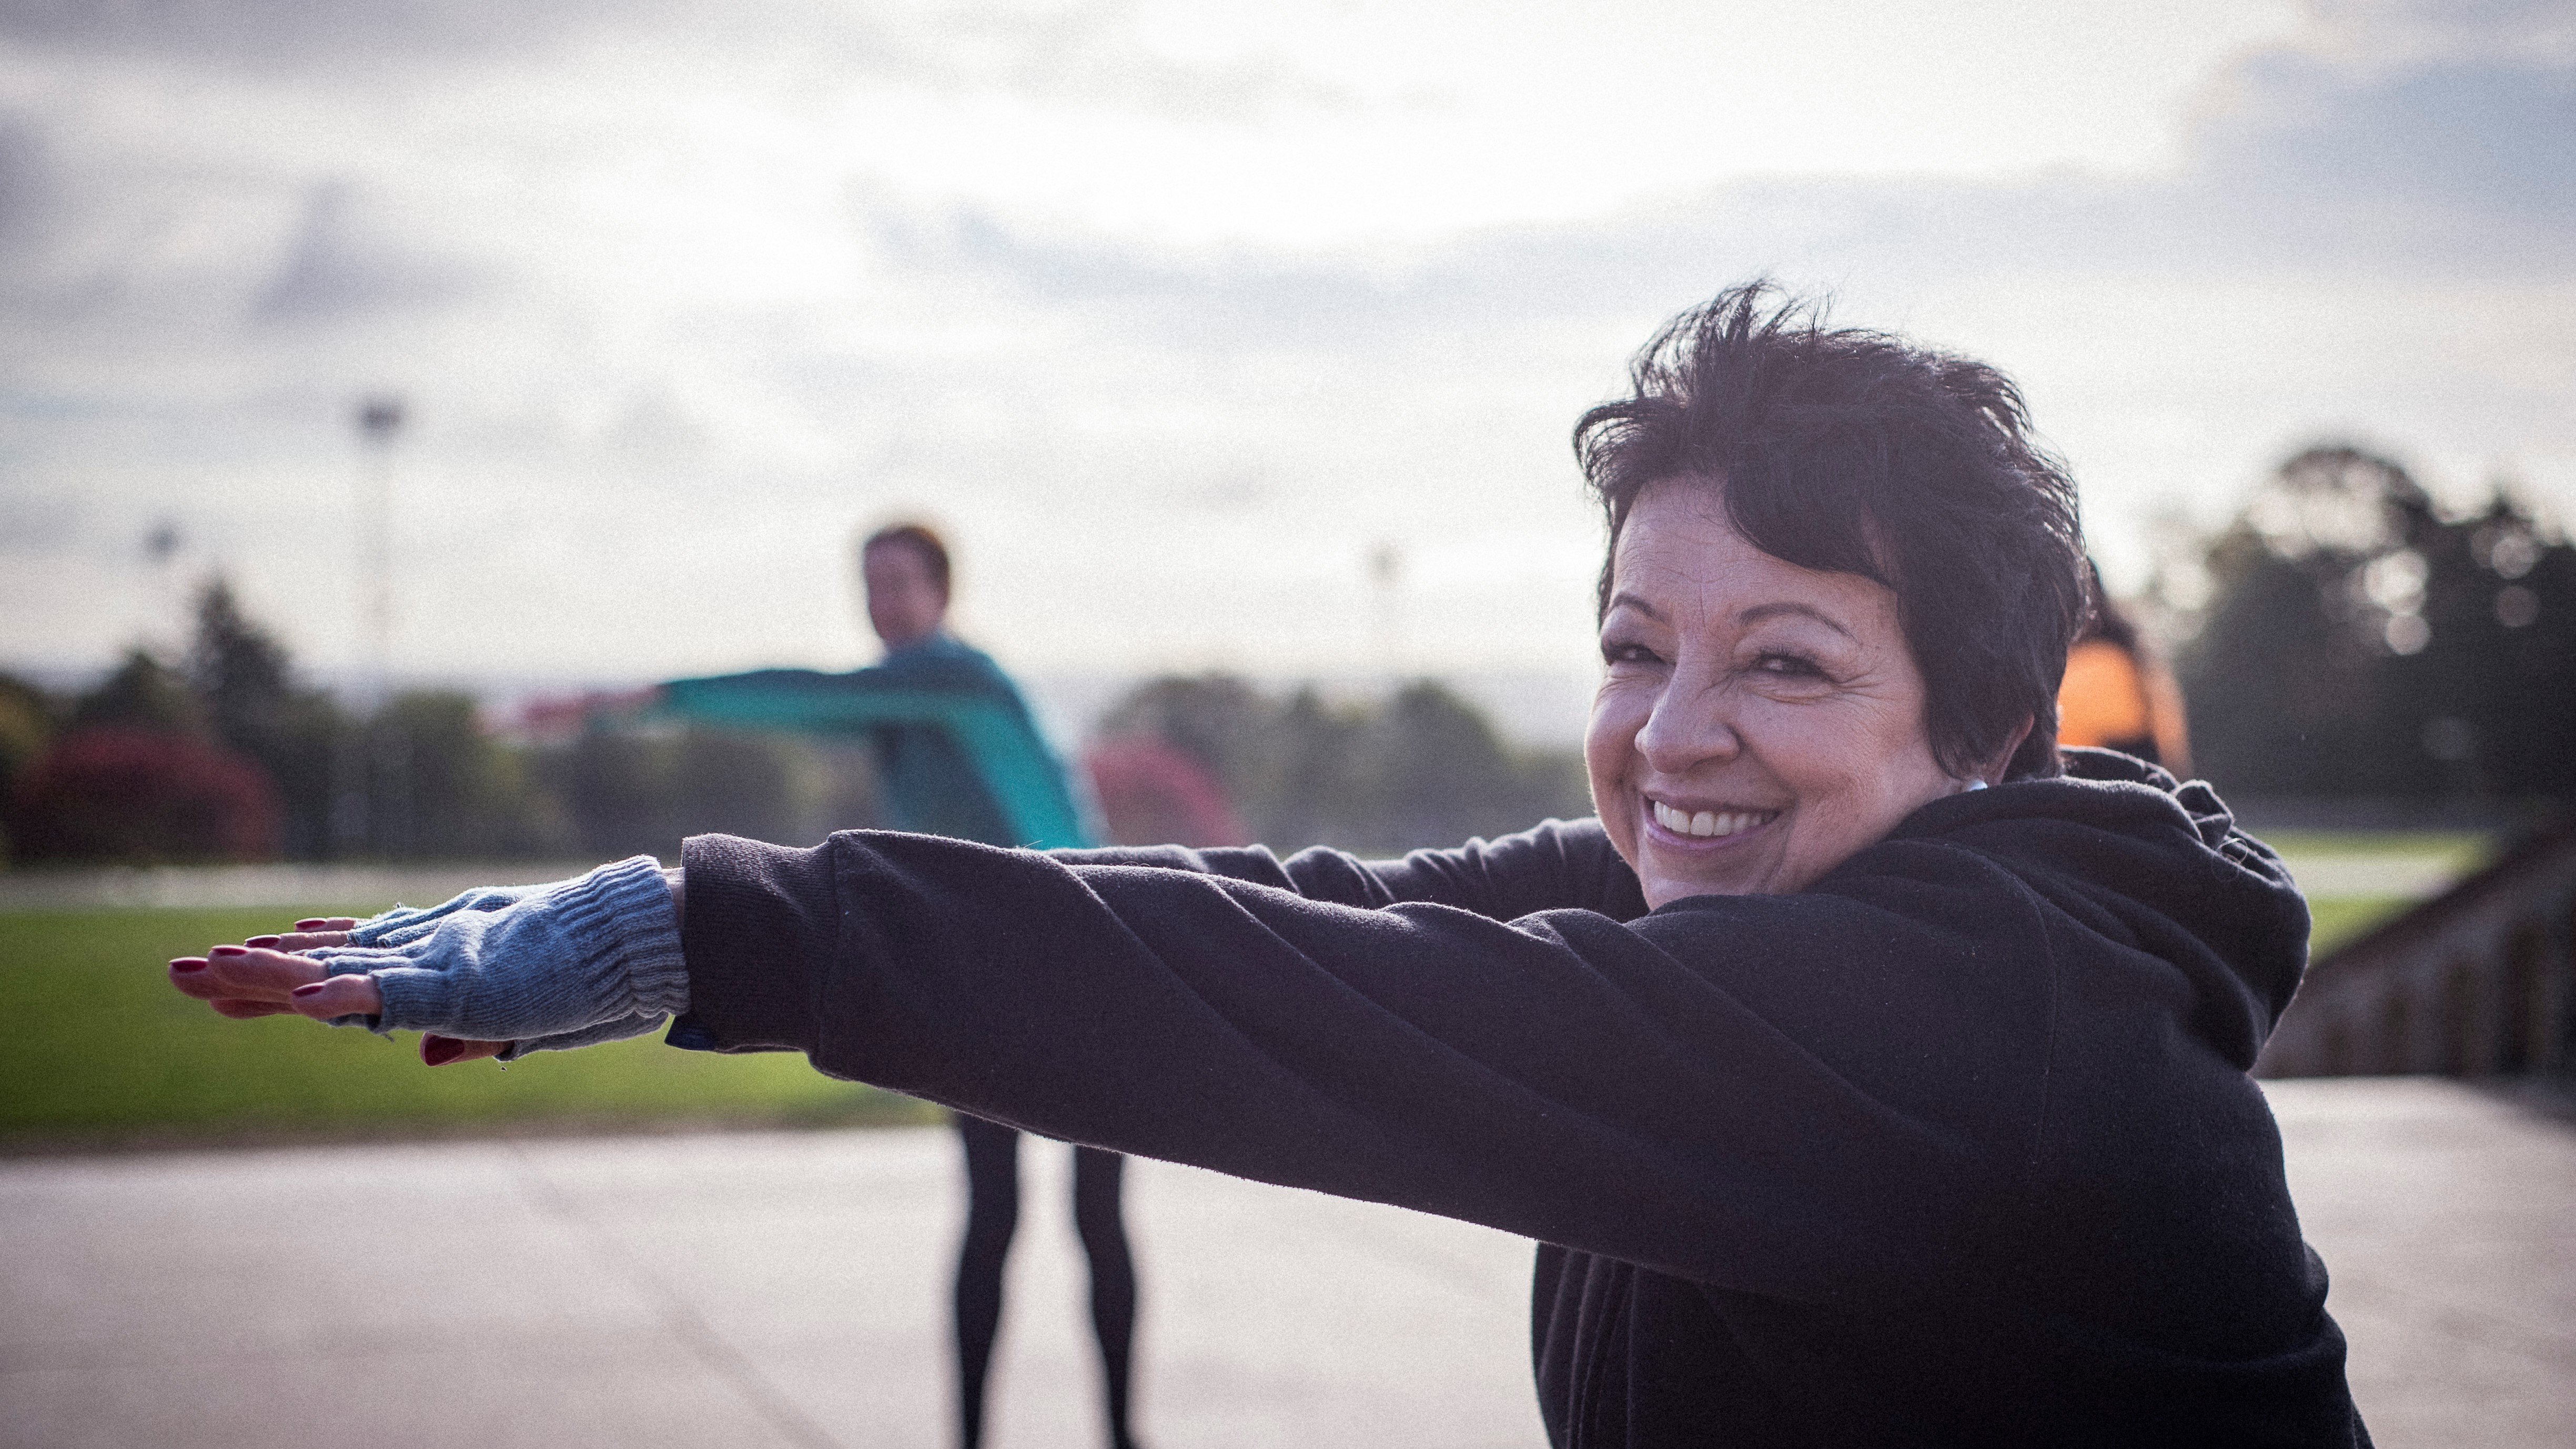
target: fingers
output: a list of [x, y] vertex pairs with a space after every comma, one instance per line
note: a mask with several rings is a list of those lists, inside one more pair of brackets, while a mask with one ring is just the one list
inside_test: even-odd
[[422, 1062], [432, 1067], [495, 1057], [511, 1044], [504, 1042], [462, 1040], [434, 1034], [424, 1034], [419, 1042]]
[[363, 974], [328, 975], [321, 962], [272, 947], [248, 945], [214, 947], [206, 957], [178, 958], [169, 964], [171, 982], [181, 993], [206, 1001], [218, 1014], [238, 1020], [292, 1012], [323, 1020], [350, 1015], [376, 1015], [382, 1010], [381, 994], [371, 977]]
[[377, 1015], [383, 1010], [381, 991], [372, 977], [362, 973], [333, 976], [294, 987], [290, 994], [290, 1004], [293, 1010], [318, 1020], [328, 1020], [351, 1015]]
[[305, 918], [294, 923], [294, 930], [299, 933], [324, 932], [346, 932], [358, 923], [357, 918], [341, 917], [325, 918]]
[[273, 1003], [224, 999], [209, 1001], [210, 1008], [218, 1014], [232, 1019], [244, 1019], [281, 1014], [292, 1014], [292, 1007]]
[[348, 944], [350, 932], [338, 929], [318, 930], [299, 931], [278, 935], [263, 935], [249, 938], [241, 944], [248, 947], [280, 950], [292, 953], [328, 946], [339, 946]]
[[254, 938], [245, 944], [255, 947], [264, 946], [291, 953], [326, 947], [334, 947], [348, 944], [348, 932], [334, 929], [308, 932], [300, 931], [276, 937]]
[[227, 945], [214, 947], [206, 957], [179, 958], [170, 963], [170, 980], [181, 993], [204, 1000], [231, 999], [284, 1004], [295, 987], [321, 980], [325, 974], [321, 962], [269, 948]]

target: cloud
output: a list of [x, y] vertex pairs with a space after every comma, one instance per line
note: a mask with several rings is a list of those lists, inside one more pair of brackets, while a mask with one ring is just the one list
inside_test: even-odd
[[328, 88], [377, 84], [386, 73], [486, 68], [533, 74], [576, 54], [646, 54], [649, 65], [683, 87], [735, 68], [774, 74], [783, 67], [825, 71], [830, 89], [906, 84], [940, 92], [985, 92], [1134, 110], [1185, 120], [1241, 122], [1285, 106], [1345, 107], [1360, 97], [1272, 52], [1197, 60], [1172, 56], [1145, 41], [1133, 5], [1116, 0], [994, 5], [973, 3], [853, 4], [835, 0], [0, 0], [0, 40], [59, 58], [97, 62], [151, 60], [199, 73], [230, 73]]
[[360, 57], [451, 60], [501, 54], [594, 28], [638, 7], [601, 0], [378, 0], [347, 4], [341, 0], [0, 0], [0, 38], [59, 52], [113, 56], [179, 58], [196, 65], [285, 73]]
[[2511, 64], [2563, 65], [2576, 58], [2576, 15], [2559, 0], [2310, 0], [2310, 23], [2305, 48], [2359, 67], [2415, 67], [2465, 61]]
[[1740, 180], [1579, 220], [1495, 225], [1420, 245], [1295, 252], [1150, 244], [962, 204], [925, 208], [896, 197], [864, 197], [855, 215], [886, 261], [918, 275], [974, 276], [1031, 306], [1083, 309], [1165, 346], [1220, 352], [1254, 346], [1364, 349], [1393, 329], [1432, 333], [1500, 318], [1603, 316], [1672, 306], [1759, 271], [1867, 280], [1880, 291], [2011, 276], [2316, 277], [2526, 280], [2564, 275], [2576, 262], [2576, 51], [2548, 39], [2571, 29], [2555, 5], [2485, 3], [2447, 23], [2447, 6], [2335, 4], [2301, 43], [2249, 53], [2212, 84], [2173, 171], [2139, 176], [2056, 172], [2008, 178], [1783, 177]]
[[[1462, 564], [1418, 575], [1424, 654], [1579, 649], [1591, 539], [1564, 432], [1662, 316], [1757, 271], [1847, 296], [1846, 315], [1988, 354], [2034, 384], [2043, 422], [2071, 443], [2108, 524], [2182, 486], [2222, 492], [2294, 433], [2360, 417], [2433, 450], [2558, 449], [2576, 290], [2568, 62], [2539, 6], [2328, 5], [2296, 44], [2246, 54], [2213, 84], [2166, 168], [1938, 176], [1774, 175], [1348, 241], [1285, 240], [1247, 226], [1198, 243], [1038, 172], [1143, 138], [1118, 181], [1177, 161], [1257, 191], [1306, 133], [1261, 118], [1363, 102], [1254, 42], [1195, 55], [1115, 4], [1008, 10], [761, 0], [721, 13], [698, 1], [84, 7], [0, 3], [0, 506], [29, 521], [0, 539], [17, 556], [123, 556], [136, 521], [170, 515], [256, 572], [285, 528], [336, 538], [354, 461], [346, 408], [361, 388], [399, 387], [415, 406], [403, 443], [406, 555], [421, 654], [465, 661], [504, 637], [537, 667], [728, 667], [750, 648], [828, 660], [851, 649], [834, 544], [862, 516], [924, 506], [958, 523], [985, 578], [1013, 581], [979, 604], [997, 635], [1059, 660], [1305, 661], [1368, 648], [1358, 561], [1382, 538]], [[109, 648], [86, 597], [0, 578], [0, 655]], [[949, 185], [946, 157], [993, 151], [1021, 169]], [[1436, 170], [1437, 125], [1383, 185], [1407, 188]], [[331, 651], [336, 575], [297, 618]], [[730, 580], [679, 612], [644, 606], [694, 581]]]
[[32, 242], [41, 233], [54, 200], [54, 178], [50, 159], [36, 125], [24, 116], [0, 114], [0, 257], [6, 257]]
[[280, 267], [259, 291], [252, 313], [260, 323], [277, 324], [338, 321], [397, 308], [431, 308], [460, 304], [476, 287], [472, 268], [464, 262], [423, 256], [368, 225], [355, 187], [337, 180], [318, 183], [311, 190], [302, 224]]
[[2202, 121], [2192, 150], [2213, 194], [2241, 213], [2282, 217], [2308, 232], [2319, 221], [2350, 251], [2356, 241], [2444, 265], [2509, 264], [2514, 257], [2565, 260], [2576, 237], [2576, 61], [2442, 59], [2396, 67], [2348, 67], [2315, 53], [2275, 52], [2250, 58], [2233, 78], [2233, 103]]

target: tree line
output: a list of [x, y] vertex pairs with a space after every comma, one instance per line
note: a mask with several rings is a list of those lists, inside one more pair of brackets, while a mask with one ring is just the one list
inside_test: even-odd
[[[685, 835], [712, 831], [796, 844], [884, 822], [866, 743], [622, 721], [612, 711], [550, 738], [492, 731], [468, 693], [414, 689], [362, 709], [298, 678], [285, 649], [218, 578], [198, 595], [193, 644], [174, 662], [137, 648], [96, 687], [63, 697], [0, 674], [0, 860], [65, 863], [674, 856]], [[1225, 675], [1147, 680], [1112, 708], [1082, 761], [1085, 783], [1097, 778], [1108, 837], [1127, 842], [1331, 844], [1384, 852], [1516, 829], [1546, 814], [1579, 815], [1588, 808], [1577, 754], [1514, 749], [1473, 705], [1433, 681], [1417, 681], [1381, 701], [1328, 702], [1311, 688], [1276, 696]]]
[[[175, 661], [138, 649], [94, 689], [61, 696], [0, 674], [0, 859], [23, 862], [671, 856], [683, 835], [711, 830], [795, 843], [882, 821], [867, 749], [776, 735], [596, 722], [556, 738], [508, 738], [487, 728], [469, 694], [409, 690], [362, 709], [299, 679], [284, 648], [217, 578], [197, 598], [193, 644]], [[2196, 547], [2208, 600], [2184, 615], [2177, 655], [2199, 770], [2227, 794], [2515, 803], [2576, 797], [2576, 548], [2508, 487], [2447, 509], [2395, 458], [2336, 442], [2292, 456], [2228, 525]], [[1589, 810], [1579, 753], [1514, 747], [1470, 702], [1433, 680], [1415, 681], [1378, 700], [1333, 700], [1311, 687], [1275, 691], [1213, 673], [1145, 680], [1107, 712], [1084, 758], [1112, 839], [1390, 852], [1500, 833]]]
[[696, 729], [586, 730], [560, 740], [516, 740], [490, 730], [473, 695], [453, 690], [404, 690], [366, 708], [299, 679], [276, 636], [244, 614], [231, 588], [216, 578], [198, 595], [193, 644], [174, 662], [137, 648], [97, 687], [55, 696], [20, 678], [0, 677], [0, 857], [24, 863], [517, 858], [673, 853], [684, 834], [715, 830], [783, 840], [820, 837], [829, 822], [874, 823], [873, 779], [863, 756], [770, 737]]
[[2279, 796], [2513, 802], [2576, 797], [2576, 550], [2509, 487], [2498, 483], [2467, 507], [2444, 508], [2399, 460], [2348, 443], [2305, 448], [2281, 466], [2246, 508], [2200, 550], [2211, 597], [2177, 656], [2199, 770], [2228, 793]]

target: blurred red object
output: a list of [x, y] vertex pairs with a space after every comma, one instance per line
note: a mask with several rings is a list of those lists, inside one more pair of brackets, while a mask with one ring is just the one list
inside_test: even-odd
[[1084, 756], [1111, 843], [1122, 845], [1174, 844], [1195, 847], [1251, 844], [1252, 834], [1236, 814], [1220, 781], [1196, 759], [1160, 740], [1142, 735], [1100, 741]]
[[656, 703], [660, 690], [655, 686], [618, 690], [593, 690], [574, 695], [558, 695], [533, 698], [521, 705], [512, 724], [500, 731], [507, 737], [524, 744], [553, 745], [571, 743], [598, 722], [639, 712]]
[[132, 726], [98, 724], [66, 733], [19, 784], [12, 813], [12, 853], [29, 860], [150, 862], [266, 859], [277, 855], [281, 814], [273, 782], [254, 761], [189, 735]]

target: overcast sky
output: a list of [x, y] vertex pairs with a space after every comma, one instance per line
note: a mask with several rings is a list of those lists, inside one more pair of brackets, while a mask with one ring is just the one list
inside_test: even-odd
[[[2214, 524], [2291, 448], [2328, 435], [2385, 445], [2461, 494], [2500, 473], [2576, 517], [2576, 22], [2564, 0], [2394, 0], [1574, 5], [1551, 0], [968, 5], [821, 0], [0, 0], [0, 667], [99, 665], [136, 637], [173, 636], [175, 599], [219, 566], [306, 661], [333, 668], [361, 648], [355, 399], [385, 389], [410, 406], [393, 458], [397, 671], [606, 679], [866, 658], [845, 558], [856, 525], [918, 512], [958, 540], [967, 628], [1015, 667], [1054, 674], [1223, 665], [1266, 673], [1588, 669], [1588, 583], [1599, 546], [1565, 436], [1663, 317], [1757, 272], [1838, 297], [1838, 316], [1986, 356], [2023, 380], [2042, 428], [2077, 467], [2098, 552], [2132, 586], [2178, 522]], [[164, 520], [185, 542], [157, 569], [142, 542]], [[1391, 590], [1367, 570], [1382, 544], [1402, 552]]]

